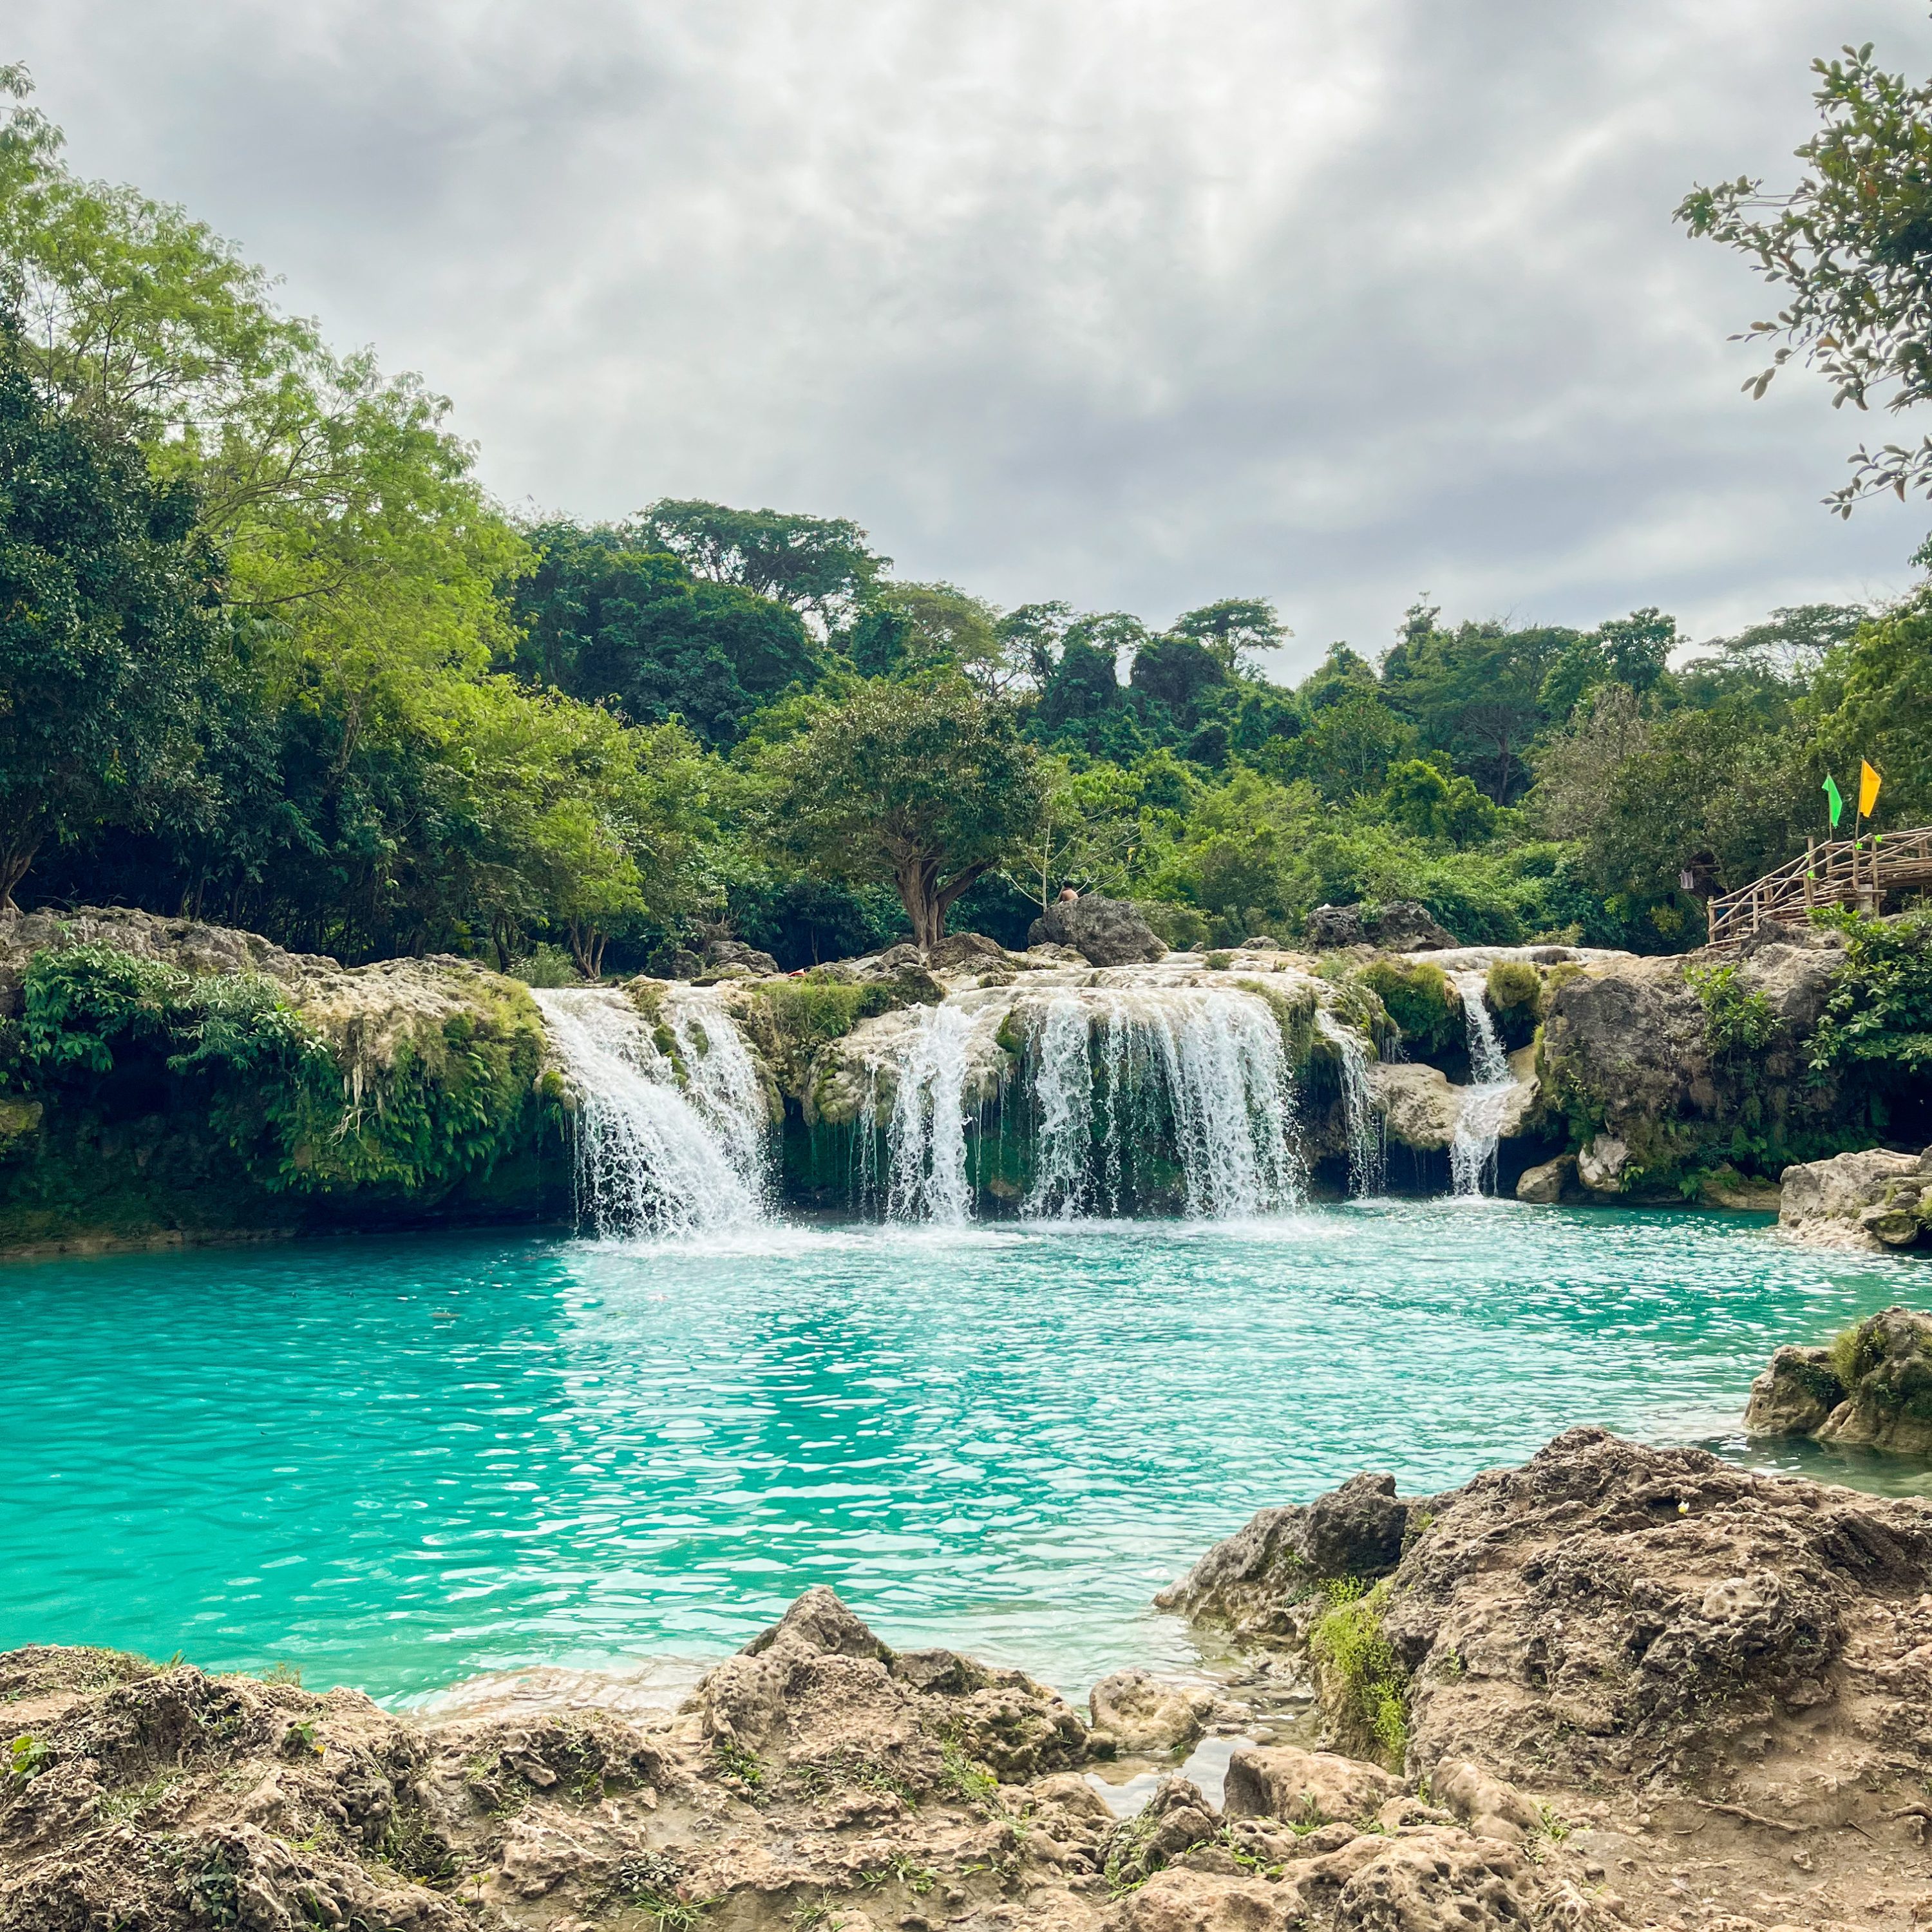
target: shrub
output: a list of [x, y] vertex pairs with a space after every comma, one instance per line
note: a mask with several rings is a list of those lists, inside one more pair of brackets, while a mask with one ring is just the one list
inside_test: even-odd
[[1542, 988], [1541, 976], [1535, 966], [1526, 960], [1497, 960], [1492, 964], [1486, 977], [1486, 991], [1489, 1005], [1499, 1014], [1524, 1005], [1539, 1005]]
[[1739, 983], [1736, 964], [1711, 967], [1688, 967], [1684, 974], [1685, 982], [1697, 995], [1704, 1009], [1706, 1045], [1714, 1058], [1724, 1059], [1756, 1052], [1768, 1044], [1778, 1030], [1779, 1019], [1766, 994], [1749, 990]]
[[1192, 951], [1199, 950], [1209, 938], [1209, 922], [1196, 907], [1173, 901], [1139, 900], [1132, 902], [1135, 909], [1161, 940], [1173, 950]]
[[1818, 1072], [1856, 1072], [1879, 1084], [1920, 1085], [1932, 1072], [1932, 912], [1922, 911], [1886, 920], [1838, 911], [1820, 916], [1822, 922], [1838, 926], [1847, 937], [1847, 959], [1810, 1041], [1812, 1065]]
[[1406, 1042], [1424, 1056], [1451, 1049], [1463, 1038], [1463, 1019], [1460, 1000], [1442, 968], [1421, 962], [1386, 957], [1373, 960], [1360, 970], [1359, 979], [1380, 1000]]

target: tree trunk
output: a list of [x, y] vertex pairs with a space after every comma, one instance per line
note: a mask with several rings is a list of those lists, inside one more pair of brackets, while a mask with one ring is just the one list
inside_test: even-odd
[[17, 911], [13, 897], [14, 890], [27, 874], [36, 856], [41, 841], [39, 832], [23, 828], [4, 844], [0, 844], [0, 912]]
[[913, 943], [923, 952], [929, 952], [944, 936], [946, 916], [953, 903], [991, 867], [989, 860], [968, 866], [941, 887], [938, 880], [941, 864], [937, 859], [909, 861], [896, 869], [895, 881], [913, 928]]
[[568, 928], [569, 947], [574, 962], [586, 980], [595, 981], [600, 976], [602, 961], [608, 940], [606, 937], [594, 924], [572, 920]]

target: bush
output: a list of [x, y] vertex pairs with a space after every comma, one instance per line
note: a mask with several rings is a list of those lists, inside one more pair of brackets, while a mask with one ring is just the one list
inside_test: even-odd
[[1486, 979], [1486, 992], [1489, 1005], [1499, 1014], [1525, 1005], [1539, 1006], [1542, 988], [1541, 976], [1534, 965], [1526, 961], [1497, 960], [1491, 964]]
[[1811, 1040], [1812, 1065], [1817, 1072], [1854, 1072], [1879, 1086], [1922, 1088], [1932, 1072], [1932, 913], [1922, 911], [1890, 919], [1874, 919], [1840, 911], [1821, 915], [1821, 922], [1838, 926], [1847, 937], [1847, 959]]
[[1134, 908], [1165, 944], [1174, 951], [1198, 950], [1210, 938], [1209, 921], [1197, 908], [1178, 902], [1159, 900], [1138, 900], [1132, 902]]
[[1684, 977], [1704, 1007], [1706, 1045], [1714, 1059], [1724, 1059], [1756, 1052], [1768, 1044], [1778, 1030], [1779, 1019], [1766, 994], [1750, 991], [1738, 982], [1737, 964], [1726, 964], [1718, 967], [1687, 967]]
[[567, 950], [545, 942], [537, 946], [530, 957], [511, 962], [508, 975], [533, 988], [546, 989], [568, 988], [583, 986], [584, 979]]
[[1360, 970], [1359, 980], [1378, 997], [1405, 1042], [1424, 1055], [1452, 1050], [1463, 1038], [1464, 1022], [1460, 1000], [1442, 968], [1418, 961], [1384, 958], [1373, 960]]

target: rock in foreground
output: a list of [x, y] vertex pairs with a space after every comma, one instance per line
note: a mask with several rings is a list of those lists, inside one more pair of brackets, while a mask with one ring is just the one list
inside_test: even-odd
[[1090, 1737], [1072, 1708], [1031, 1679], [940, 1650], [894, 1654], [828, 1590], [802, 1597], [779, 1624], [706, 1676], [683, 1709], [639, 1723], [595, 1710], [424, 1724], [382, 1710], [358, 1693], [206, 1675], [100, 1652], [34, 1648], [0, 1657], [0, 1696], [9, 1702], [13, 1772], [0, 1782], [0, 1932], [292, 1931], [309, 1927], [580, 1932], [714, 1925], [738, 1932], [1028, 1927], [1040, 1932], [1342, 1932], [1396, 1926], [1494, 1932], [1533, 1924], [1607, 1932], [1617, 1922], [1585, 1894], [1585, 1862], [1552, 1839], [1534, 1846], [1477, 1834], [1374, 1768], [1301, 1751], [1239, 1753], [1225, 1814], [1184, 1778], [1168, 1778], [1146, 1810], [1122, 1823], [1081, 1771]]
[[[1932, 1903], [1922, 1844], [1932, 1760], [1932, 1504], [1753, 1475], [1697, 1450], [1652, 1450], [1586, 1428], [1559, 1437], [1522, 1468], [1490, 1473], [1442, 1496], [1405, 1501], [1388, 1479], [1358, 1479], [1308, 1508], [1269, 1510], [1206, 1556], [1166, 1600], [1310, 1670], [1330, 1736], [1384, 1758], [1485, 1834], [1554, 1816], [1624, 1904], [1627, 1923], [1817, 1927]], [[1361, 1526], [1347, 1580], [1323, 1552], [1324, 1518]]]
[[1159, 962], [1168, 950], [1131, 904], [1096, 895], [1050, 904], [1028, 932], [1028, 946], [1054, 944], [1072, 948], [1094, 966], [1105, 968]]

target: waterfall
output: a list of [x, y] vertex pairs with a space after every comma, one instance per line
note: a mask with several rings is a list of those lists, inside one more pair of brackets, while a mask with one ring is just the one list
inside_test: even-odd
[[972, 1019], [962, 1006], [947, 1002], [920, 1009], [918, 1025], [898, 1071], [897, 1090], [887, 1132], [889, 1189], [886, 1210], [891, 1219], [964, 1225], [974, 1214], [974, 1190], [968, 1167], [965, 1099]]
[[668, 1004], [665, 1023], [689, 1087], [680, 1084], [676, 1063], [661, 1048], [650, 1025], [620, 992], [588, 989], [534, 991], [550, 1038], [577, 1092], [575, 1176], [578, 1219], [606, 1238], [686, 1233], [763, 1219], [769, 1210], [764, 1101], [755, 1070], [729, 1017], [712, 1004], [690, 998]]
[[1063, 992], [1053, 1000], [1030, 1037], [1024, 1078], [1036, 1127], [1034, 1181], [1025, 1205], [1034, 1216], [1068, 1218], [1094, 1211], [1118, 1215], [1124, 1198], [1140, 1198], [1160, 1187], [1162, 1164], [1177, 1170], [1184, 1211], [1198, 1218], [1251, 1218], [1298, 1204], [1305, 1196], [1305, 1176], [1295, 1114], [1293, 1078], [1273, 1009], [1262, 998], [1231, 990], [1168, 987]]
[[1465, 1016], [1472, 1082], [1464, 1091], [1454, 1126], [1450, 1150], [1453, 1192], [1459, 1197], [1480, 1197], [1486, 1178], [1492, 1180], [1502, 1116], [1514, 1084], [1485, 998], [1486, 975], [1480, 970], [1465, 970], [1449, 975], [1461, 998]]
[[1348, 1155], [1350, 1194], [1359, 1199], [1380, 1196], [1384, 1190], [1386, 1166], [1386, 1121], [1373, 1096], [1368, 1075], [1366, 1050], [1358, 1033], [1339, 1022], [1326, 1008], [1318, 1008], [1316, 1016], [1317, 1029], [1337, 1048]]

